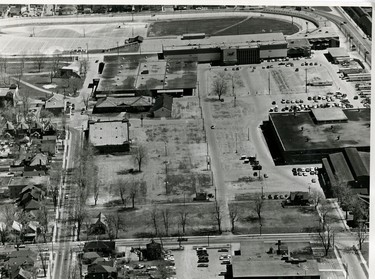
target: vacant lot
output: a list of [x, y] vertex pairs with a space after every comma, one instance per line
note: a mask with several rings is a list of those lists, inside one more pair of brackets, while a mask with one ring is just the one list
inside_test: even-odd
[[[319, 218], [314, 206], [306, 207], [281, 207], [281, 200], [264, 200], [261, 212], [261, 221], [262, 225], [261, 230], [262, 233], [287, 233], [308, 232], [315, 231], [319, 224]], [[251, 200], [244, 202], [231, 203], [230, 208], [237, 208], [239, 215], [238, 221], [235, 232], [239, 234], [254, 233], [260, 233], [260, 223], [256, 211], [254, 210], [255, 202], [256, 201]]]

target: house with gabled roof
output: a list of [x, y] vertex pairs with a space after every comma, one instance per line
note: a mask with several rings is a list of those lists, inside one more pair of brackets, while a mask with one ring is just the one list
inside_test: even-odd
[[32, 273], [26, 270], [21, 267], [17, 267], [16, 269], [12, 271], [10, 279], [32, 279]]
[[96, 234], [104, 234], [107, 232], [108, 228], [108, 222], [106, 216], [102, 213], [100, 212], [96, 217], [91, 219], [91, 224], [90, 229], [91, 233]]
[[117, 275], [118, 276], [116, 268], [114, 267], [103, 265], [93, 264], [88, 267], [88, 273], [85, 277], [85, 279], [99, 279], [97, 278], [104, 279], [117, 279]]
[[48, 112], [49, 111], [55, 115], [59, 115], [64, 112], [66, 105], [66, 101], [63, 95], [55, 94], [45, 101], [45, 108]]
[[152, 115], [157, 118], [166, 117], [171, 117], [173, 101], [173, 97], [170, 96], [166, 94], [162, 94], [157, 97], [153, 107], [152, 106], [151, 113]]

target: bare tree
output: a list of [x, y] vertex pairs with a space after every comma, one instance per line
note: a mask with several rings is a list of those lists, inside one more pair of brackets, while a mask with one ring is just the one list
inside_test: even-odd
[[7, 205], [3, 207], [2, 214], [5, 221], [6, 227], [8, 227], [8, 228], [12, 226], [13, 222], [15, 219], [16, 207], [13, 205]]
[[183, 210], [179, 212], [179, 224], [181, 225], [183, 234], [185, 235], [186, 231], [186, 227], [188, 218], [189, 212], [185, 210], [185, 207]]
[[162, 217], [165, 230], [166, 236], [169, 236], [169, 231], [170, 213], [168, 208], [164, 208], [166, 209], [162, 210]]
[[229, 214], [231, 225], [231, 232], [233, 233], [235, 230], [235, 223], [237, 222], [239, 213], [238, 211], [238, 207], [236, 205], [232, 205], [234, 206], [229, 207]]
[[145, 147], [146, 146], [140, 145], [134, 149], [133, 152], [133, 159], [136, 165], [137, 163], [138, 167], [138, 171], [141, 172], [141, 170], [142, 164], [146, 163], [147, 159], [147, 151]]
[[261, 218], [262, 220], [261, 215], [263, 207], [264, 201], [261, 196], [262, 195], [258, 195], [258, 197], [256, 198], [254, 202], [254, 206], [253, 208], [258, 217], [260, 225], [262, 223]]
[[7, 121], [11, 122], [15, 122], [16, 120], [16, 112], [15, 108], [11, 104], [7, 102], [4, 106], [1, 112], [1, 116]]
[[126, 192], [129, 185], [129, 182], [121, 179], [117, 179], [114, 184], [115, 188], [115, 191], [120, 197], [123, 205], [126, 207], [126, 203], [128, 198], [126, 195]]
[[316, 189], [313, 189], [310, 194], [310, 199], [312, 200], [315, 207], [316, 210], [318, 206], [325, 198], [324, 194], [323, 192]]
[[368, 236], [367, 231], [368, 229], [365, 221], [364, 220], [360, 220], [358, 225], [356, 229], [356, 237], [358, 241], [358, 244], [359, 250], [362, 250], [362, 246], [364, 242], [367, 238]]
[[81, 62], [81, 67], [80, 72], [84, 74], [85, 75], [86, 75], [88, 68], [88, 63], [87, 59], [83, 59], [79, 62]]
[[94, 181], [93, 182], [93, 192], [94, 204], [96, 207], [97, 203], [99, 197], [100, 191], [100, 181], [96, 180]]
[[53, 113], [45, 109], [41, 109], [39, 116], [42, 121], [44, 121], [46, 119], [50, 121], [52, 120], [50, 119], [54, 117]]
[[35, 61], [38, 67], [38, 72], [40, 72], [42, 67], [45, 63], [45, 57], [40, 54], [36, 57], [36, 60]]
[[155, 207], [153, 207], [153, 208], [150, 215], [152, 225], [154, 229], [155, 236], [158, 236], [159, 234], [158, 226], [159, 220], [157, 212], [157, 208]]
[[39, 257], [40, 257], [41, 265], [43, 270], [44, 276], [45, 278], [47, 274], [48, 260], [44, 252], [43, 253], [43, 249], [41, 245], [37, 245]]
[[82, 226], [85, 220], [87, 219], [88, 215], [86, 210], [85, 205], [80, 202], [79, 201], [76, 205], [74, 212], [72, 217], [74, 221], [75, 221], [77, 225], [76, 230], [77, 228], [77, 241], [81, 240], [80, 239], [80, 237]]
[[124, 225], [123, 221], [121, 218], [119, 213], [117, 212], [112, 214], [111, 214], [107, 217], [108, 223], [108, 227], [109, 225], [108, 231], [112, 231], [113, 236], [116, 240], [118, 238], [118, 234], [119, 230], [123, 229]]
[[72, 89], [72, 93], [75, 94], [77, 93], [78, 89], [80, 89], [81, 85], [80, 79], [78, 78], [70, 78], [70, 88]]
[[41, 235], [42, 233], [44, 243], [46, 243], [47, 242], [46, 235], [48, 232], [48, 226], [49, 220], [48, 209], [45, 204], [46, 203], [42, 202], [41, 207], [39, 211], [37, 211], [37, 219], [39, 222], [41, 229]]
[[318, 237], [323, 247], [325, 252], [325, 256], [327, 256], [331, 248], [333, 247], [334, 231], [330, 224], [328, 223], [325, 224], [325, 225], [318, 229]]
[[214, 212], [213, 212], [215, 220], [216, 220], [219, 234], [223, 233], [222, 232], [222, 227], [221, 229], [222, 221], [222, 212], [221, 207], [217, 201], [218, 200], [215, 200], [214, 207]]
[[132, 207], [134, 210], [135, 206], [135, 199], [138, 194], [138, 187], [143, 183], [139, 181], [134, 181], [130, 184], [129, 195], [130, 200], [131, 199], [132, 203]]
[[0, 225], [0, 240], [3, 245], [5, 245], [6, 242], [8, 238], [8, 234], [9, 234], [8, 228], [5, 223]]
[[228, 86], [225, 73], [221, 72], [219, 73], [218, 73], [216, 78], [213, 80], [212, 89], [214, 93], [218, 96], [219, 100], [221, 100], [221, 96], [226, 94], [228, 90]]

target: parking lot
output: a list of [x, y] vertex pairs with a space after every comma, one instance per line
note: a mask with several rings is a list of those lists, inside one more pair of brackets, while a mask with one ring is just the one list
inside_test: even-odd
[[[214, 246], [218, 248], [208, 247], [207, 251], [209, 262], [202, 263], [209, 265], [206, 267], [199, 267], [197, 252], [192, 245], [186, 245], [184, 251], [173, 251], [175, 259], [176, 267], [176, 278], [181, 279], [199, 279], [203, 278], [208, 279], [215, 278], [217, 279], [220, 273], [226, 271], [226, 265], [220, 263], [223, 261], [219, 259], [221, 255], [231, 255], [231, 249], [228, 248], [228, 252], [219, 252], [220, 248], [218, 246]], [[224, 248], [227, 245], [223, 245]]]

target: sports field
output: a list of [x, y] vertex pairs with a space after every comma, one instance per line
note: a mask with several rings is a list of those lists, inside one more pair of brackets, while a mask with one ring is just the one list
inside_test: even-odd
[[260, 17], [254, 17], [249, 17], [216, 18], [209, 19], [173, 20], [155, 22], [150, 25], [147, 36], [152, 37], [176, 35], [181, 35], [187, 33], [204, 33], [211, 36], [236, 35], [245, 34], [250, 34], [282, 32], [283, 34], [288, 35], [298, 32], [298, 27], [286, 21], [275, 19]]

